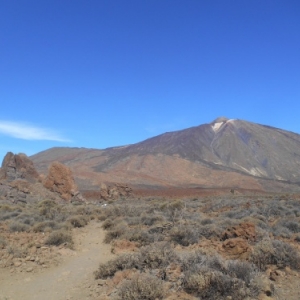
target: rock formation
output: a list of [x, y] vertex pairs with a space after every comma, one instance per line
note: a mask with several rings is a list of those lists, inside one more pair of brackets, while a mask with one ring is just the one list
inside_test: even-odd
[[107, 201], [108, 200], [115, 200], [122, 197], [126, 198], [132, 195], [132, 189], [126, 185], [120, 184], [115, 184], [112, 186], [107, 186], [106, 184], [102, 183], [100, 186], [100, 198]]
[[32, 161], [24, 154], [15, 154], [8, 152], [4, 158], [0, 170], [0, 200], [7, 201], [15, 203], [20, 202], [26, 203], [29, 201], [39, 201], [45, 199], [56, 201], [62, 200], [59, 196], [53, 193], [42, 186], [41, 182], [41, 178], [34, 166]]
[[69, 201], [82, 201], [84, 200], [79, 191], [76, 185], [70, 168], [63, 164], [58, 162], [54, 162], [50, 165], [48, 174], [45, 179], [43, 183], [44, 187], [45, 187], [51, 191], [59, 194], [62, 199]]
[[8, 152], [4, 158], [3, 162], [2, 163], [0, 174], [0, 179], [5, 179], [10, 182], [19, 179], [24, 179], [28, 181], [33, 182], [37, 181], [39, 179], [39, 175], [34, 166], [32, 161], [24, 154], [13, 154], [12, 152]]

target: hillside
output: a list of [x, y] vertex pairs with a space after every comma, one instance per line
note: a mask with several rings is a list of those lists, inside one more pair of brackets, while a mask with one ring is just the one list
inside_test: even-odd
[[102, 150], [81, 148], [53, 148], [39, 153], [31, 157], [37, 169], [44, 173], [52, 161], [57, 160], [71, 167], [79, 185], [83, 189], [94, 189], [102, 182], [110, 183], [117, 182], [126, 183], [138, 187], [192, 187], [215, 188], [238, 188], [273, 191], [282, 190], [298, 190], [300, 179], [300, 135], [280, 129], [236, 119], [218, 118], [211, 123], [173, 132], [168, 132], [163, 134], [132, 145], [110, 148]]

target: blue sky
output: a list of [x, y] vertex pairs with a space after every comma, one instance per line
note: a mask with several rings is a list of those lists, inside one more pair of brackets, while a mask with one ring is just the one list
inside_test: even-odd
[[29, 155], [56, 146], [103, 148], [134, 143], [164, 132], [177, 130], [210, 122], [218, 116], [241, 119], [273, 126], [300, 133], [300, 2], [296, 0], [213, 0], [209, 1], [195, 0], [63, 0], [0, 0], [0, 157], [8, 151], [25, 153]]

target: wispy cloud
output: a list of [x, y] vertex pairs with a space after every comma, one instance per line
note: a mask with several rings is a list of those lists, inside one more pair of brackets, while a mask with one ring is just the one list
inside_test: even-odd
[[46, 140], [62, 142], [69, 142], [71, 141], [63, 137], [58, 133], [50, 129], [43, 128], [31, 125], [32, 124], [18, 122], [0, 121], [0, 134], [5, 134], [5, 135], [19, 139], [30, 140]]

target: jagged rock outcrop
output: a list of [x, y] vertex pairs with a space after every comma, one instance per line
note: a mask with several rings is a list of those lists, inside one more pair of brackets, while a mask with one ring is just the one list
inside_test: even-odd
[[24, 154], [13, 154], [12, 152], [8, 152], [4, 158], [2, 164], [0, 172], [0, 179], [4, 179], [8, 181], [12, 181], [20, 179], [24, 179], [31, 182], [35, 182], [39, 179], [39, 175], [34, 166], [32, 161]]
[[15, 154], [8, 152], [4, 158], [2, 164], [0, 171], [0, 201], [7, 201], [15, 203], [20, 202], [26, 203], [30, 201], [40, 201], [44, 199], [47, 199], [55, 201], [60, 201], [61, 199], [57, 194], [53, 193], [44, 187], [41, 183], [41, 178], [34, 166], [32, 161], [24, 154]]
[[107, 201], [108, 200], [115, 200], [123, 197], [126, 198], [130, 197], [132, 194], [132, 189], [126, 185], [120, 184], [118, 183], [111, 186], [108, 186], [104, 183], [103, 182], [100, 186], [100, 198]]
[[44, 187], [45, 187], [51, 191], [59, 194], [62, 199], [69, 201], [84, 201], [84, 200], [78, 189], [74, 180], [72, 172], [70, 168], [63, 164], [58, 162], [54, 162], [50, 165], [48, 174], [43, 182]]

